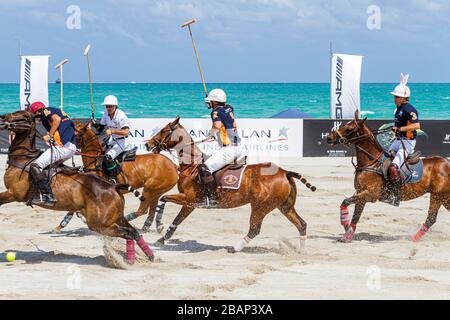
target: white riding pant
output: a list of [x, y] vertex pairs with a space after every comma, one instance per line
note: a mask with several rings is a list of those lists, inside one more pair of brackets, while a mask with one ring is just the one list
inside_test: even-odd
[[32, 163], [38, 164], [41, 169], [43, 169], [53, 163], [60, 160], [67, 160], [75, 155], [76, 151], [76, 147], [72, 142], [67, 142], [63, 147], [57, 146], [53, 146], [49, 148]]
[[110, 140], [110, 142], [108, 145], [109, 149], [106, 153], [106, 155], [110, 155], [112, 159], [114, 159], [122, 153], [129, 150], [129, 147], [127, 142], [126, 139], [121, 139], [119, 140]]
[[211, 173], [212, 173], [220, 169], [229, 164], [241, 156], [242, 152], [242, 148], [239, 144], [239, 146], [233, 146], [223, 147], [217, 151], [215, 151], [211, 157], [204, 162], [204, 163], [208, 168]]
[[399, 169], [403, 165], [406, 159], [409, 155], [413, 153], [416, 145], [416, 140], [409, 140], [403, 139], [405, 140], [395, 140], [390, 147], [389, 151], [395, 151], [396, 155], [393, 161], [393, 163], [397, 165]]

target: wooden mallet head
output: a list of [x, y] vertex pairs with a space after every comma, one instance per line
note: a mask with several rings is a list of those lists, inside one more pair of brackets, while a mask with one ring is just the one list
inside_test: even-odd
[[192, 24], [197, 22], [197, 21], [196, 19], [192, 19], [188, 21], [181, 25], [181, 28], [185, 28], [186, 26], [190, 26]]

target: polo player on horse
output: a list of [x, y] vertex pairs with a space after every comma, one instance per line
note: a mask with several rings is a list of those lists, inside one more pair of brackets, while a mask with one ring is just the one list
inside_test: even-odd
[[217, 187], [213, 173], [231, 163], [241, 156], [242, 150], [240, 143], [241, 140], [238, 134], [234, 114], [234, 110], [232, 106], [226, 103], [227, 99], [226, 93], [221, 89], [213, 89], [205, 99], [208, 109], [212, 109], [211, 115], [211, 119], [213, 123], [206, 141], [210, 141], [217, 140], [221, 148], [217, 151], [201, 165], [199, 165], [199, 175], [205, 189], [206, 197], [204, 205], [208, 207], [216, 207], [218, 204], [218, 196], [216, 190]]
[[105, 98], [103, 104], [106, 108], [106, 112], [102, 116], [100, 123], [94, 123], [94, 128], [100, 133], [104, 131], [109, 137], [107, 144], [108, 149], [103, 160], [103, 167], [105, 172], [114, 184], [117, 180], [117, 176], [119, 173], [119, 169], [115, 161], [116, 158], [125, 151], [129, 151], [130, 147], [128, 141], [129, 131], [130, 127], [128, 118], [124, 112], [117, 107], [119, 106], [117, 97], [110, 95]]
[[416, 144], [417, 131], [421, 128], [419, 120], [419, 116], [418, 112], [409, 102], [411, 91], [407, 84], [409, 76], [401, 74], [401, 78], [400, 83], [391, 94], [395, 97], [394, 99], [396, 107], [395, 116], [395, 124], [392, 129], [396, 134], [396, 139], [389, 148], [389, 153], [396, 156], [395, 157], [389, 169], [389, 174], [392, 193], [392, 198], [388, 200], [394, 205], [398, 206], [400, 202], [401, 179], [399, 171], [404, 164], [409, 155], [413, 154]]
[[43, 172], [46, 167], [58, 161], [64, 161], [74, 156], [76, 151], [75, 138], [75, 128], [74, 123], [65, 112], [59, 109], [50, 107], [46, 107], [44, 103], [40, 102], [35, 102], [29, 107], [29, 111], [40, 117], [42, 124], [49, 133], [42, 138], [51, 147], [34, 160], [30, 167], [30, 174], [37, 185], [42, 196], [38, 198], [33, 199], [32, 203], [37, 205], [42, 204], [52, 206], [55, 202], [48, 178]]

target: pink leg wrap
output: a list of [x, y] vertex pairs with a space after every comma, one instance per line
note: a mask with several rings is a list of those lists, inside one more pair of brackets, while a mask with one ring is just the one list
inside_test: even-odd
[[127, 262], [130, 264], [134, 264], [135, 260], [135, 249], [134, 240], [127, 240], [126, 249], [127, 247]]
[[413, 236], [411, 240], [414, 242], [416, 242], [420, 240], [429, 230], [425, 225], [423, 225], [420, 230], [419, 230], [415, 236]]
[[348, 228], [350, 224], [350, 220], [348, 207], [344, 206], [341, 206], [340, 209], [340, 213], [341, 225], [346, 229]]
[[149, 256], [150, 260], [153, 260], [154, 255], [153, 252], [150, 247], [145, 241], [143, 237], [144, 236], [140, 236], [137, 242], [138, 245], [147, 256], [148, 258]]

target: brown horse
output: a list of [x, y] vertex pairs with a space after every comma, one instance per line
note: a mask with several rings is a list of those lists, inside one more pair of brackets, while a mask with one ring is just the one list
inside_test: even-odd
[[[148, 218], [144, 224], [142, 231], [146, 232], [150, 229], [157, 207], [159, 198], [174, 187], [178, 180], [178, 175], [176, 167], [171, 160], [162, 155], [156, 154], [147, 154], [143, 155], [137, 155], [135, 161], [124, 161], [122, 170], [118, 177], [118, 182], [129, 184], [134, 189], [144, 187], [143, 192], [144, 199], [141, 203], [137, 211], [129, 214], [126, 217], [129, 222], [148, 212]], [[84, 125], [77, 121], [76, 129], [77, 145], [81, 150], [84, 170], [87, 172], [94, 172], [100, 176], [104, 177], [101, 164], [102, 158], [105, 153], [97, 135], [92, 129], [89, 123]], [[73, 212], [67, 214], [56, 230], [59, 230], [67, 225], [73, 215]], [[157, 218], [157, 228], [158, 232], [162, 232], [163, 226]]]
[[[357, 160], [354, 184], [356, 191], [355, 195], [344, 200], [341, 206], [341, 222], [345, 230], [345, 234], [341, 241], [344, 242], [351, 242], [355, 233], [357, 223], [358, 223], [365, 206], [368, 202], [374, 203], [382, 199], [384, 180], [383, 174], [380, 174], [378, 169], [383, 165], [380, 160], [384, 152], [380, 146], [376, 142], [374, 134], [365, 124], [366, 119], [362, 120], [355, 113], [355, 119], [348, 123], [344, 126], [330, 133], [327, 139], [328, 143], [333, 145], [340, 144], [352, 144], [356, 146], [356, 154]], [[450, 161], [445, 158], [437, 156], [429, 157], [423, 159], [423, 177], [418, 183], [406, 184], [402, 187], [401, 196], [401, 201], [411, 200], [419, 197], [427, 193], [431, 194], [428, 216], [425, 223], [416, 235], [412, 237], [412, 241], [417, 241], [435, 224], [438, 212], [442, 205], [448, 210], [450, 210]], [[350, 224], [348, 217], [348, 206], [355, 203], [355, 210]]]
[[[134, 263], [135, 257], [134, 242], [135, 240], [150, 260], [154, 259], [153, 252], [140, 234], [125, 218], [123, 214], [124, 208], [124, 198], [114, 185], [94, 175], [74, 172], [69, 173], [64, 171], [55, 175], [51, 181], [51, 185], [56, 201], [55, 205], [51, 207], [42, 206], [43, 208], [60, 211], [80, 212], [84, 217], [89, 228], [102, 235], [127, 239], [127, 260], [130, 264]], [[15, 132], [15, 137], [9, 149], [8, 164], [4, 177], [4, 181], [7, 191], [0, 193], [0, 205], [12, 202], [27, 202], [32, 194], [28, 171], [30, 163], [39, 156], [40, 151], [35, 148], [36, 130], [35, 116], [31, 113], [26, 111], [19, 111], [14, 113], [0, 116], [0, 129], [7, 129]]]
[[[235, 251], [239, 251], [260, 233], [263, 220], [268, 213], [278, 208], [299, 231], [301, 249], [306, 241], [306, 223], [297, 213], [295, 207], [297, 191], [294, 179], [299, 179], [309, 188], [313, 191], [317, 190], [297, 173], [284, 170], [272, 163], [267, 163], [246, 166], [239, 190], [218, 189], [219, 208], [226, 209], [240, 207], [247, 204], [251, 205], [250, 227], [247, 236], [233, 247]], [[157, 241], [161, 243], [171, 238], [177, 228], [194, 210], [199, 202], [204, 196], [204, 192], [199, 182], [197, 166], [202, 163], [204, 156], [200, 149], [195, 144], [189, 134], [179, 122], [180, 118], [178, 116], [175, 121], [171, 122], [146, 143], [147, 149], [157, 152], [164, 150], [177, 149], [180, 162], [178, 188], [181, 193], [162, 197], [161, 202], [172, 202], [182, 206], [181, 210], [162, 238]]]

